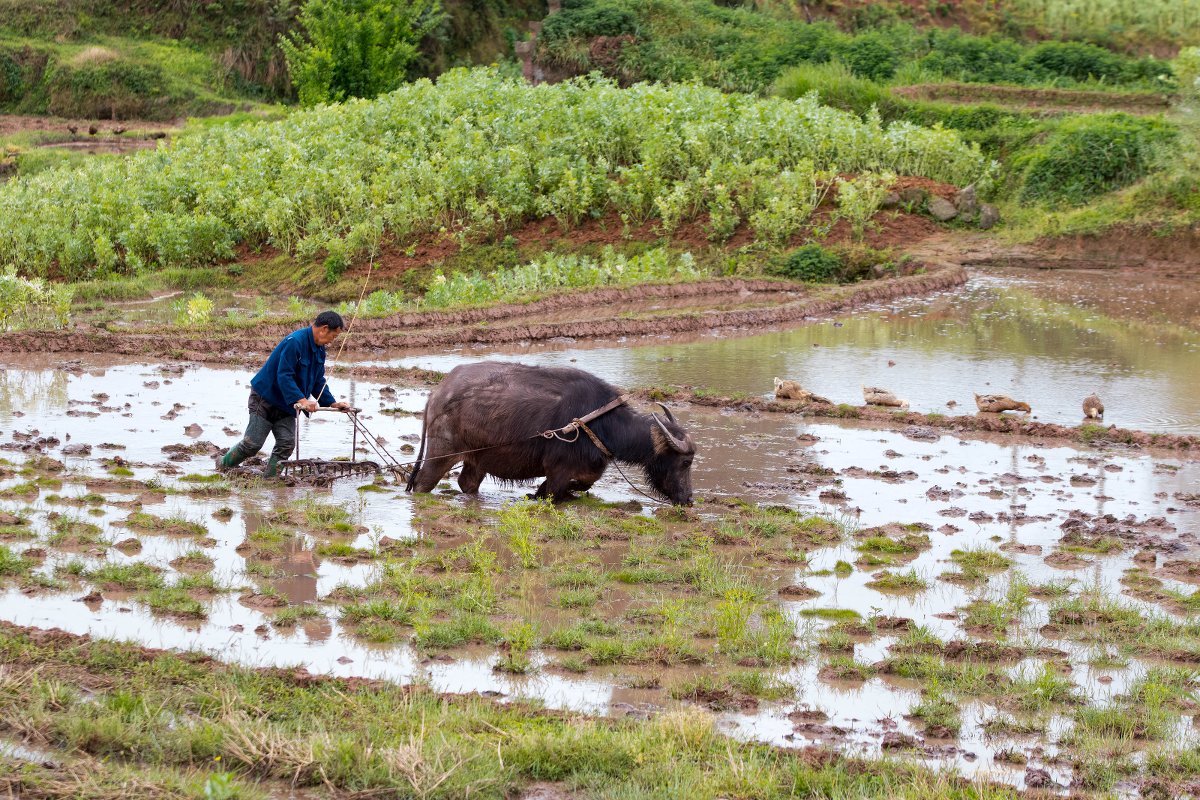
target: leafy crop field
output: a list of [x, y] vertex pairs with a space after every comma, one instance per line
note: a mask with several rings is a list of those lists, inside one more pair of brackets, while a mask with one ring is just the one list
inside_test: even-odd
[[326, 267], [334, 272], [355, 253], [374, 250], [385, 235], [400, 240], [427, 232], [490, 233], [531, 217], [554, 217], [565, 227], [613, 210], [634, 224], [657, 217], [669, 225], [707, 213], [713, 238], [719, 239], [745, 218], [762, 238], [784, 237], [804, 223], [836, 172], [888, 171], [962, 185], [989, 180], [992, 166], [953, 132], [901, 123], [889, 125], [820, 106], [814, 99], [751, 98], [692, 85], [619, 87], [601, 80], [532, 87], [487, 69], [446, 73], [436, 85], [423, 80], [379, 99], [293, 114], [281, 122], [216, 129], [125, 160], [90, 164], [78, 171], [50, 171], [0, 187], [0, 263], [20, 265], [29, 272], [77, 278], [156, 267], [197, 265], [233, 256], [237, 245], [270, 245], [308, 258], [326, 253]]
[[1196, 0], [1017, 0], [1012, 5], [1018, 10], [1029, 14], [1055, 36], [1065, 38], [1097, 37], [1106, 38], [1116, 35], [1136, 33], [1180, 41], [1185, 44], [1195, 44], [1200, 41], [1200, 2]]

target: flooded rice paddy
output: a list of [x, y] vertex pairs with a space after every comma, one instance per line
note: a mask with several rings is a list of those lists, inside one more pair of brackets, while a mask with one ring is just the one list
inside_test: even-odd
[[667, 384], [702, 386], [724, 393], [769, 394], [776, 376], [800, 381], [808, 389], [837, 403], [862, 404], [861, 385], [879, 385], [910, 401], [914, 412], [973, 413], [973, 394], [1002, 393], [1030, 403], [1035, 419], [1072, 426], [1080, 421], [1082, 398], [1096, 391], [1106, 404], [1105, 423], [1139, 430], [1184, 433], [1200, 432], [1196, 375], [1200, 375], [1200, 292], [1189, 280], [1125, 275], [1117, 272], [1051, 271], [1034, 273], [1013, 270], [973, 274], [967, 286], [929, 297], [902, 299], [843, 318], [833, 318], [794, 328], [762, 331], [716, 331], [687, 340], [603, 342], [554, 341], [501, 349], [466, 347], [450, 353], [390, 354], [371, 363], [443, 369], [481, 358], [508, 358], [547, 364], [580, 364], [620, 384], [643, 386]]
[[[0, 619], [130, 640], [156, 647], [196, 648], [248, 665], [303, 665], [312, 672], [427, 682], [437, 690], [524, 698], [591, 713], [644, 716], [684, 703], [708, 706], [730, 733], [790, 747], [822, 742], [855, 753], [889, 753], [1016, 785], [1136, 790], [1136, 779], [1198, 746], [1195, 666], [1200, 663], [1200, 461], [1149, 452], [1083, 448], [1011, 438], [960, 438], [921, 428], [891, 430], [778, 415], [677, 408], [700, 448], [694, 472], [697, 506], [685, 515], [652, 505], [611, 470], [587, 498], [556, 509], [519, 502], [528, 489], [486, 482], [478, 499], [449, 490], [414, 498], [389, 481], [340, 480], [327, 490], [214, 480], [210, 454], [236, 441], [244, 425], [248, 373], [210, 367], [92, 361], [10, 361], [0, 383]], [[679, 382], [764, 394], [774, 374], [796, 377], [835, 400], [853, 401], [864, 367], [873, 340], [891, 389], [911, 397], [960, 395], [976, 375], [1042, 389], [1042, 418], [1071, 413], [1056, 387], [1100, 388], [1119, 425], [1197, 430], [1180, 364], [1197, 360], [1194, 319], [1155, 320], [1142, 308], [1123, 318], [1092, 304], [1046, 299], [1055, 284], [1042, 279], [1035, 311], [1000, 301], [1028, 286], [976, 279], [961, 293], [790, 331], [633, 348], [530, 348], [529, 361], [578, 363], [628, 385]], [[419, 433], [423, 391], [335, 378], [334, 392], [364, 409], [364, 422], [404, 462]], [[301, 429], [303, 456], [347, 456], [352, 434], [345, 420], [319, 415]], [[472, 354], [403, 359], [442, 369]], [[1145, 403], [1115, 400], [1141, 385]]]

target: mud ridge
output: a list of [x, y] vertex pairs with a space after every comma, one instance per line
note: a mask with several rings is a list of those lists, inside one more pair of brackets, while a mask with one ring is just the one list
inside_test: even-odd
[[[776, 281], [744, 281], [725, 279], [684, 284], [654, 285], [561, 294], [535, 302], [456, 311], [401, 314], [377, 320], [360, 320], [345, 341], [344, 350], [349, 352], [396, 348], [425, 348], [477, 343], [494, 344], [565, 337], [588, 338], [684, 333], [712, 329], [779, 324], [849, 310], [862, 305], [939, 291], [963, 284], [968, 277], [964, 267], [944, 262], [929, 262], [924, 273], [816, 290], [801, 284]], [[268, 351], [296, 326], [290, 324], [180, 335], [178, 328], [143, 332], [92, 330], [14, 333], [0, 339], [0, 352], [76, 352], [163, 356], [191, 360], [230, 363], [240, 356]], [[654, 297], [708, 297], [753, 291], [800, 292], [805, 296], [773, 306], [700, 312], [694, 310], [643, 317], [621, 317], [619, 304]], [[594, 308], [598, 305], [614, 305], [612, 318], [554, 322], [528, 321], [495, 326], [493, 322], [573, 308]]]
[[1076, 427], [1034, 421], [1023, 415], [1014, 416], [990, 413], [951, 416], [871, 407], [798, 402], [750, 397], [718, 396], [686, 386], [637, 388], [630, 393], [646, 402], [673, 400], [706, 407], [728, 408], [743, 412], [802, 414], [808, 418], [852, 419], [885, 424], [895, 428], [912, 428], [911, 434], [917, 439], [934, 429], [955, 433], [993, 433], [1054, 440], [1068, 440], [1085, 444], [1105, 443], [1131, 447], [1183, 451], [1200, 459], [1200, 436], [1149, 432], [1095, 425]]

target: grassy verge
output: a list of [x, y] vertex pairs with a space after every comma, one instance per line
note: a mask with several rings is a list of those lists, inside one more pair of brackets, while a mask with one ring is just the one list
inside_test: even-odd
[[[533, 781], [552, 781], [580, 794], [623, 797], [780, 798], [799, 794], [904, 798], [986, 798], [1015, 796], [1014, 790], [966, 782], [947, 774], [886, 761], [868, 762], [825, 751], [789, 751], [731, 741], [716, 733], [711, 716], [698, 712], [667, 714], [645, 722], [606, 720], [542, 711], [521, 703], [502, 705], [474, 696], [444, 696], [422, 688], [313, 678], [302, 671], [254, 670], [222, 664], [200, 655], [151, 652], [126, 644], [45, 635], [7, 626], [0, 630], [0, 650], [8, 667], [0, 680], [0, 727], [9, 735], [54, 751], [76, 751], [100, 760], [119, 759], [122, 764], [74, 781], [77, 793], [85, 786], [107, 787], [121, 775], [144, 787], [171, 786], [182, 797], [216, 780], [243, 791], [258, 782], [290, 779], [300, 786], [417, 797], [507, 797]], [[36, 773], [9, 765], [0, 768], [0, 779], [34, 796], [70, 796], [51, 787], [54, 778], [71, 785], [71, 768]]]

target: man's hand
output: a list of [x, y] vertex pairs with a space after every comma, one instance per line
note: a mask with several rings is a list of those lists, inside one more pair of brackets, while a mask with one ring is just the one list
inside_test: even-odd
[[351, 407], [348, 402], [342, 401], [338, 401], [333, 404], [330, 408], [336, 410], [343, 411], [348, 411]]
[[309, 412], [315, 412], [318, 408], [318, 404], [316, 400], [310, 399], [304, 399], [296, 402], [296, 407], [301, 410]]

